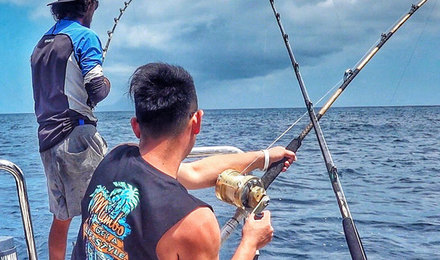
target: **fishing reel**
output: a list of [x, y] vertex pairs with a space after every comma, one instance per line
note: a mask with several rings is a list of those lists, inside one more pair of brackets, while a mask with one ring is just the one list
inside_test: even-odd
[[239, 172], [233, 169], [229, 169], [224, 171], [218, 176], [215, 188], [216, 197], [220, 200], [244, 210], [250, 209], [255, 213], [259, 213], [269, 204], [269, 198], [266, 193], [264, 186], [260, 178], [252, 175], [243, 175]]

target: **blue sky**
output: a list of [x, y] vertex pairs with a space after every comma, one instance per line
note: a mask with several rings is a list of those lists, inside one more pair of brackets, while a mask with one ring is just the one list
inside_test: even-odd
[[[161, 61], [181, 65], [192, 74], [196, 83], [201, 108], [304, 107], [303, 101], [275, 20], [268, 1], [230, 0], [169, 0], [155, 1], [133, 0], [117, 28], [104, 65], [104, 72], [112, 82], [112, 90], [108, 98], [98, 106], [98, 111], [109, 110], [126, 110], [132, 107], [126, 95], [128, 79], [135, 68], [149, 62]], [[381, 33], [385, 32], [418, 0], [389, 0], [385, 1], [361, 0], [278, 0], [276, 3], [286, 30], [289, 34], [294, 51], [311, 98], [315, 101], [341, 80], [345, 70], [353, 67], [378, 39]], [[429, 0], [390, 40], [352, 83], [334, 106], [427, 105], [440, 105], [440, 25], [440, 4], [435, 0]], [[33, 112], [33, 103], [29, 59], [34, 46], [41, 36], [54, 22], [44, 1], [13, 0], [0, 0], [0, 63], [0, 113], [12, 113]], [[113, 20], [124, 1], [116, 0], [101, 0], [92, 25], [104, 44], [107, 39], [106, 31], [113, 25]]]

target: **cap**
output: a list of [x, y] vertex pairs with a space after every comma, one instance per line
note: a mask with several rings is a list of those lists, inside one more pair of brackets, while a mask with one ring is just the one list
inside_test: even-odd
[[52, 2], [46, 5], [49, 5], [47, 6], [60, 3], [70, 2], [74, 2], [77, 0], [59, 0]]

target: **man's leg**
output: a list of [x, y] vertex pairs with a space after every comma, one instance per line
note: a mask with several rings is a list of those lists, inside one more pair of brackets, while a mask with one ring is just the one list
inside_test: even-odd
[[67, 235], [71, 221], [73, 219], [63, 220], [58, 220], [54, 216], [49, 235], [49, 260], [63, 260], [65, 259], [67, 239]]
[[84, 195], [91, 177], [95, 169], [103, 158], [107, 148], [106, 143], [98, 133], [93, 125], [83, 125], [74, 128], [72, 132], [64, 141], [47, 151], [41, 153], [43, 163], [47, 177], [50, 211], [55, 214], [49, 235], [49, 255], [51, 260], [65, 259], [68, 232], [71, 221], [74, 216], [81, 216], [81, 201]]

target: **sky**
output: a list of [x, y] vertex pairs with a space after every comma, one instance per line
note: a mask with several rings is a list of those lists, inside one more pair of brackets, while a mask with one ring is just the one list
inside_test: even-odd
[[[116, 28], [103, 68], [105, 75], [112, 81], [112, 90], [107, 99], [98, 105], [97, 111], [109, 111], [132, 110], [132, 104], [127, 95], [129, 77], [137, 67], [150, 62], [163, 62], [180, 65], [189, 71], [194, 79], [199, 98], [199, 107], [206, 109], [304, 107], [304, 102], [285, 47], [270, 5], [269, 1], [231, 0], [133, 0]], [[419, 0], [276, 0], [276, 5], [289, 38], [311, 100], [315, 102], [341, 81], [345, 70], [354, 67], [369, 49], [376, 44], [382, 33], [387, 32], [396, 21], [409, 11], [411, 5]], [[440, 105], [440, 4], [438, 0], [428, 0], [386, 44], [350, 85], [336, 102], [334, 106], [389, 106], [412, 105]], [[33, 101], [29, 59], [35, 45], [41, 37], [55, 22], [45, 1], [23, 0], [0, 0], [0, 113], [33, 113]], [[123, 5], [122, 0], [101, 0], [92, 23], [92, 29], [96, 31], [104, 45], [108, 38], [107, 33]]]

